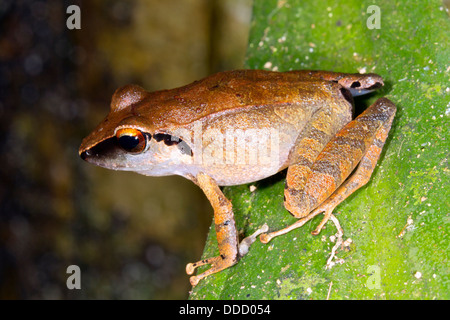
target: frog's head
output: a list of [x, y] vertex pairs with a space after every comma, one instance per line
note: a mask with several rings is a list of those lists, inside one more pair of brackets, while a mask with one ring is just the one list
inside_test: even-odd
[[178, 170], [182, 170], [182, 167], [191, 162], [192, 150], [188, 144], [168, 126], [157, 127], [153, 118], [139, 111], [143, 109], [148, 110], [152, 99], [152, 94], [135, 85], [127, 85], [117, 90], [113, 96], [111, 103], [111, 109], [108, 115], [83, 141], [79, 149], [79, 154], [82, 159], [94, 164], [108, 169], [133, 171], [148, 175], [160, 175], [179, 174]]

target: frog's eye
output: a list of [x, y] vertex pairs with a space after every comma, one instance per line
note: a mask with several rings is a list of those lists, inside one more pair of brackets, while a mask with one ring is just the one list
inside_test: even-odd
[[139, 130], [132, 128], [124, 128], [117, 130], [116, 135], [117, 140], [119, 144], [125, 151], [135, 153], [141, 153], [146, 149], [147, 143], [151, 138], [150, 134], [143, 133]]

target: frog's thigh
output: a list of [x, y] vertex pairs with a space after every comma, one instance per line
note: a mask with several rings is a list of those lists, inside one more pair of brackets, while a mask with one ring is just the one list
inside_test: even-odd
[[193, 263], [187, 265], [186, 270], [188, 274], [192, 274], [197, 267], [207, 264], [211, 265], [210, 269], [196, 276], [191, 276], [190, 281], [194, 287], [202, 278], [227, 268], [235, 264], [238, 259], [238, 237], [231, 203], [223, 194], [214, 179], [205, 174], [201, 173], [197, 175], [195, 181], [204, 192], [211, 204], [214, 210], [214, 219], [217, 239], [220, 255], [216, 257], [206, 259]]
[[[301, 213], [303, 218], [287, 228], [262, 236], [261, 240], [266, 243], [275, 236], [281, 235], [301, 226], [316, 215], [325, 211], [325, 217], [314, 233], [318, 232], [331, 215], [334, 208], [348, 196], [367, 182], [376, 164], [389, 131], [396, 109], [395, 105], [387, 99], [382, 98], [378, 100], [357, 118], [346, 126], [330, 141], [319, 155], [311, 168], [311, 172], [302, 188], [293, 192], [289, 188], [285, 190], [286, 201], [285, 206], [289, 210], [298, 206], [302, 209]], [[360, 161], [361, 162], [354, 174], [335, 192], [336, 188], [345, 180]], [[315, 210], [309, 213], [313, 209], [319, 204], [323, 204]]]
[[345, 123], [346, 119], [342, 116], [344, 124], [330, 118], [329, 110], [325, 109], [320, 111], [317, 115], [305, 129], [300, 140], [290, 157], [293, 164], [290, 165], [287, 172], [285, 189], [284, 193], [285, 197], [285, 206], [287, 210], [297, 218], [301, 218], [307, 216], [311, 210], [315, 207], [317, 200], [314, 193], [309, 193], [305, 192], [305, 188], [312, 173], [312, 167], [317, 158], [330, 140]]
[[[350, 195], [369, 181], [375, 167], [382, 151], [382, 149], [386, 140], [392, 123], [396, 108], [394, 104], [387, 99], [379, 99], [374, 105], [374, 110], [377, 110], [376, 106], [387, 106], [387, 111], [383, 111], [382, 115], [386, 118], [376, 132], [375, 137], [369, 146], [367, 151], [362, 158], [353, 174], [323, 203], [311, 213], [312, 217], [319, 213], [324, 212], [324, 217], [321, 222], [312, 233], [317, 235], [328, 220], [330, 218], [335, 207], [343, 201]], [[380, 120], [379, 113], [372, 113], [372, 117]]]

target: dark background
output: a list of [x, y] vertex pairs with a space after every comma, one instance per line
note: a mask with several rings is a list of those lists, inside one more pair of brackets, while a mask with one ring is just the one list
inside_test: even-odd
[[[186, 299], [190, 288], [184, 265], [199, 260], [213, 212], [201, 191], [190, 182], [180, 177], [155, 178], [124, 172], [114, 172], [85, 163], [77, 156], [80, 142], [108, 112], [110, 99], [115, 89], [127, 83], [136, 83], [151, 91], [184, 85], [214, 72], [243, 67], [251, 10], [251, 0], [161, 0], [32, 1], [1, 0], [0, 5], [0, 216], [0, 299]], [[81, 8], [81, 30], [69, 30], [66, 26], [66, 8], [73, 3]], [[68, 265], [78, 265], [81, 270], [81, 290], [69, 290], [66, 286]]]

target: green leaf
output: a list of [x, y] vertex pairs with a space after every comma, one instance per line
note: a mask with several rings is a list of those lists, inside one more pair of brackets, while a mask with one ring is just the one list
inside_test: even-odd
[[[269, 69], [282, 71], [294, 69], [316, 69], [346, 72], [372, 72], [380, 74], [385, 80], [385, 87], [369, 97], [357, 100], [357, 107], [364, 108], [381, 96], [386, 96], [397, 104], [398, 110], [387, 142], [371, 181], [336, 208], [335, 212], [344, 231], [344, 239], [352, 239], [351, 246], [337, 252], [337, 257], [344, 260], [344, 264], [337, 264], [330, 271], [324, 268], [334, 243], [329, 239], [337, 230], [330, 221], [318, 237], [310, 234], [321, 220], [320, 215], [303, 226], [266, 244], [255, 242], [246, 256], [235, 266], [202, 280], [192, 291], [190, 299], [327, 299], [450, 299], [449, 262], [449, 209], [448, 128], [450, 112], [449, 85], [449, 22], [447, 13], [441, 1], [363, 1], [359, 0], [337, 1], [256, 1], [254, 5], [254, 12], [247, 56], [246, 67], [254, 69]], [[247, 236], [265, 223], [273, 230], [278, 230], [296, 221], [283, 207], [283, 191], [285, 172], [254, 184], [256, 191], [250, 192], [249, 185], [225, 188], [225, 193], [233, 203], [238, 229]], [[204, 257], [215, 256], [218, 252], [214, 229], [211, 227], [204, 253]], [[367, 24], [377, 22], [368, 7], [373, 4], [379, 7], [380, 29], [370, 29]]]

